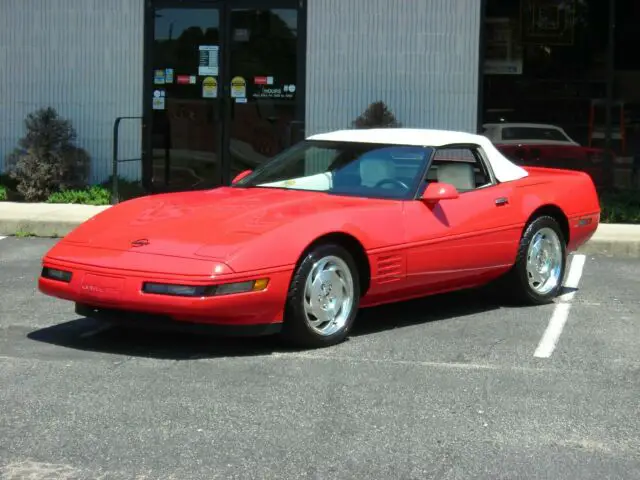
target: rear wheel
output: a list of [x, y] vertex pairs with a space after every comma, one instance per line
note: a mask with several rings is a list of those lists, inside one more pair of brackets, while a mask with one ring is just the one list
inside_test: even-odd
[[526, 228], [521, 238], [515, 265], [505, 280], [517, 300], [529, 304], [543, 304], [552, 301], [560, 292], [564, 278], [566, 265], [566, 242], [558, 222], [551, 216], [541, 216], [534, 219]]
[[358, 310], [360, 295], [360, 283], [357, 267], [353, 258], [348, 251], [339, 245], [329, 244], [321, 244], [308, 251], [294, 272], [287, 298], [282, 336], [289, 342], [301, 347], [312, 348], [325, 347], [342, 342], [348, 335]]

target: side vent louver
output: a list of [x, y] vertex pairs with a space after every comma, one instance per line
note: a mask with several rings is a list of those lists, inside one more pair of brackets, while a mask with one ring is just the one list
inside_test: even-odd
[[385, 255], [378, 257], [376, 266], [377, 270], [377, 282], [380, 284], [386, 284], [400, 280], [403, 273], [403, 258], [399, 255], [396, 254], [392, 255]]

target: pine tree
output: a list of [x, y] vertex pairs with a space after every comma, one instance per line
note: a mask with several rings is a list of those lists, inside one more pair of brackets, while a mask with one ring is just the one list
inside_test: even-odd
[[389, 109], [385, 103], [381, 101], [373, 102], [353, 123], [353, 125], [356, 129], [379, 128], [389, 128], [400, 127], [401, 125]]

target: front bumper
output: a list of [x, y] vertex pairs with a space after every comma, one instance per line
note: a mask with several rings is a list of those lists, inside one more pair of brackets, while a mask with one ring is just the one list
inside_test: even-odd
[[[147, 325], [154, 323], [172, 325], [177, 322], [208, 325], [224, 331], [231, 327], [242, 327], [255, 326], [255, 331], [269, 330], [268, 326], [282, 323], [286, 297], [293, 268], [283, 268], [251, 273], [224, 275], [213, 279], [209, 277], [151, 273], [93, 266], [58, 260], [45, 256], [43, 267], [72, 273], [70, 281], [48, 278], [40, 275], [37, 288], [44, 294], [76, 303], [77, 312], [85, 316], [123, 323], [145, 321]], [[269, 278], [268, 286], [263, 290], [217, 296], [185, 297], [143, 292], [144, 282], [154, 282], [196, 286], [211, 285], [249, 281], [258, 278]]]
[[168, 332], [178, 332], [226, 336], [258, 336], [276, 334], [282, 330], [282, 322], [253, 324], [225, 324], [203, 323], [188, 321], [177, 321], [169, 315], [153, 314], [89, 306], [84, 304], [76, 303], [75, 312], [79, 315], [115, 325], [144, 330]]

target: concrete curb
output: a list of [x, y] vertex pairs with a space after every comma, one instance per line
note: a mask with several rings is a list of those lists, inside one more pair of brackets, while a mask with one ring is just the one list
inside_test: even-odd
[[609, 241], [600, 241], [591, 239], [589, 242], [579, 249], [577, 253], [582, 253], [588, 255], [599, 255], [608, 257], [625, 258], [635, 259], [640, 258], [640, 240], [636, 241], [619, 241], [615, 242]]
[[110, 207], [108, 206], [99, 206], [68, 204], [48, 204], [42, 203], [32, 204], [9, 202], [0, 202], [0, 232], [4, 235], [10, 236], [14, 235], [59, 238], [64, 236], [85, 221]]
[[[80, 224], [99, 213], [111, 207], [68, 204], [31, 204], [8, 202], [0, 202], [0, 235], [11, 236], [30, 236], [56, 238], [63, 237]], [[579, 250], [580, 253], [625, 258], [640, 258], [640, 225], [606, 224], [601, 224], [591, 240]]]
[[609, 257], [630, 258], [640, 258], [640, 225], [612, 224], [601, 224], [591, 240], [579, 249], [579, 253], [600, 255]]

